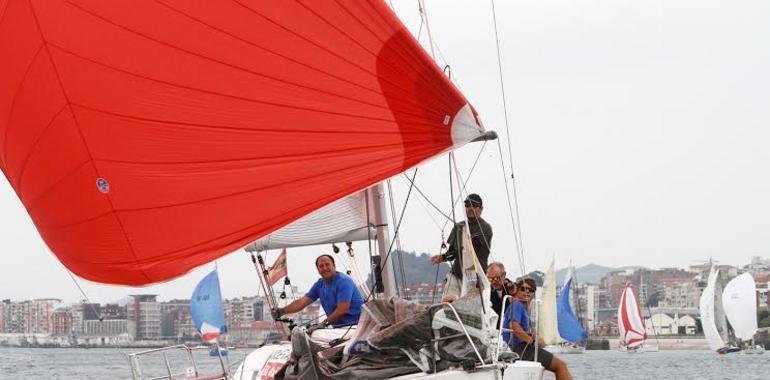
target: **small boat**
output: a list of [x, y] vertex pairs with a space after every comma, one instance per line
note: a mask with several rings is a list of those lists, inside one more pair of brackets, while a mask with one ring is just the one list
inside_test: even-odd
[[743, 349], [743, 353], [748, 354], [760, 354], [764, 353], [764, 348], [754, 344], [754, 336], [758, 330], [756, 296], [756, 285], [754, 280], [750, 273], [743, 273], [728, 282], [724, 289], [722, 296], [722, 304], [725, 314], [733, 329], [735, 338], [752, 344], [747, 348]]
[[626, 352], [643, 352], [642, 346], [647, 339], [647, 333], [638, 300], [630, 283], [627, 283], [623, 291], [618, 309], [618, 327], [621, 344], [624, 348]]

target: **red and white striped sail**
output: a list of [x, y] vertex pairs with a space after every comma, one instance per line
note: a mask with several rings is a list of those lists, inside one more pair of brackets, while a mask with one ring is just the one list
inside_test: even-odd
[[138, 285], [168, 280], [248, 244], [332, 202], [395, 175], [484, 134], [474, 110], [383, 1], [340, 1], [22, 0], [0, 2], [0, 166], [48, 246], [65, 266], [80, 276], [98, 282]]
[[632, 288], [631, 284], [626, 284], [621, 297], [618, 309], [618, 329], [622, 343], [627, 347], [632, 348], [644, 343], [647, 337], [646, 329], [638, 300]]

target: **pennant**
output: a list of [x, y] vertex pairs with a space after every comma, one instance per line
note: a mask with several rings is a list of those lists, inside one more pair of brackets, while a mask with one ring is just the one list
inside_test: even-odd
[[271, 267], [268, 269], [267, 280], [269, 286], [273, 285], [279, 280], [287, 275], [287, 261], [286, 256], [287, 252], [285, 247], [282, 252]]

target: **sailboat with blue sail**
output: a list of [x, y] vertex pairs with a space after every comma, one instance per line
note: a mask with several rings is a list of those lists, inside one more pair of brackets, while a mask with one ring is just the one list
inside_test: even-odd
[[569, 274], [562, 287], [560, 294], [557, 298], [557, 317], [559, 334], [568, 344], [562, 344], [562, 353], [583, 353], [586, 347], [582, 344], [588, 337], [587, 333], [578, 319], [574, 312], [570, 301], [573, 284], [575, 280], [574, 274], [574, 270], [571, 266]]
[[587, 334], [580, 324], [570, 304], [570, 295], [574, 275], [569, 275], [558, 297], [556, 291], [555, 260], [553, 260], [547, 271], [544, 283], [542, 288], [540, 318], [540, 333], [546, 345], [545, 349], [553, 353], [584, 353], [584, 346], [580, 343], [586, 340]]
[[[216, 343], [220, 336], [226, 334], [227, 328], [223, 313], [221, 292], [217, 270], [215, 269], [200, 281], [193, 293], [190, 302], [190, 307], [191, 317], [194, 325], [200, 334], [203, 341], [206, 342]], [[226, 348], [220, 348], [218, 344], [215, 344], [211, 352], [211, 356], [223, 356], [228, 354]]]

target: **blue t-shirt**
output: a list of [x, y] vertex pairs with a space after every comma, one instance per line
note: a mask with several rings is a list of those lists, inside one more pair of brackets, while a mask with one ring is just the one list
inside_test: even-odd
[[[505, 311], [505, 315], [503, 325], [506, 328], [510, 328], [511, 317], [521, 326], [524, 331], [529, 332], [529, 318], [526, 306], [521, 301], [515, 301], [513, 304], [508, 306]], [[514, 348], [523, 341], [514, 335], [513, 336], [513, 342], [510, 348]], [[511, 337], [512, 332], [504, 332], [502, 335], [502, 339], [507, 343]], [[511, 313], [511, 307], [513, 307], [513, 311]]]
[[326, 282], [323, 278], [319, 279], [305, 295], [314, 301], [320, 298], [321, 305], [327, 316], [331, 315], [336, 308], [339, 302], [350, 302], [350, 306], [347, 313], [333, 324], [336, 327], [358, 323], [361, 307], [364, 301], [362, 296], [353, 280], [348, 276], [338, 271], [331, 282]]

